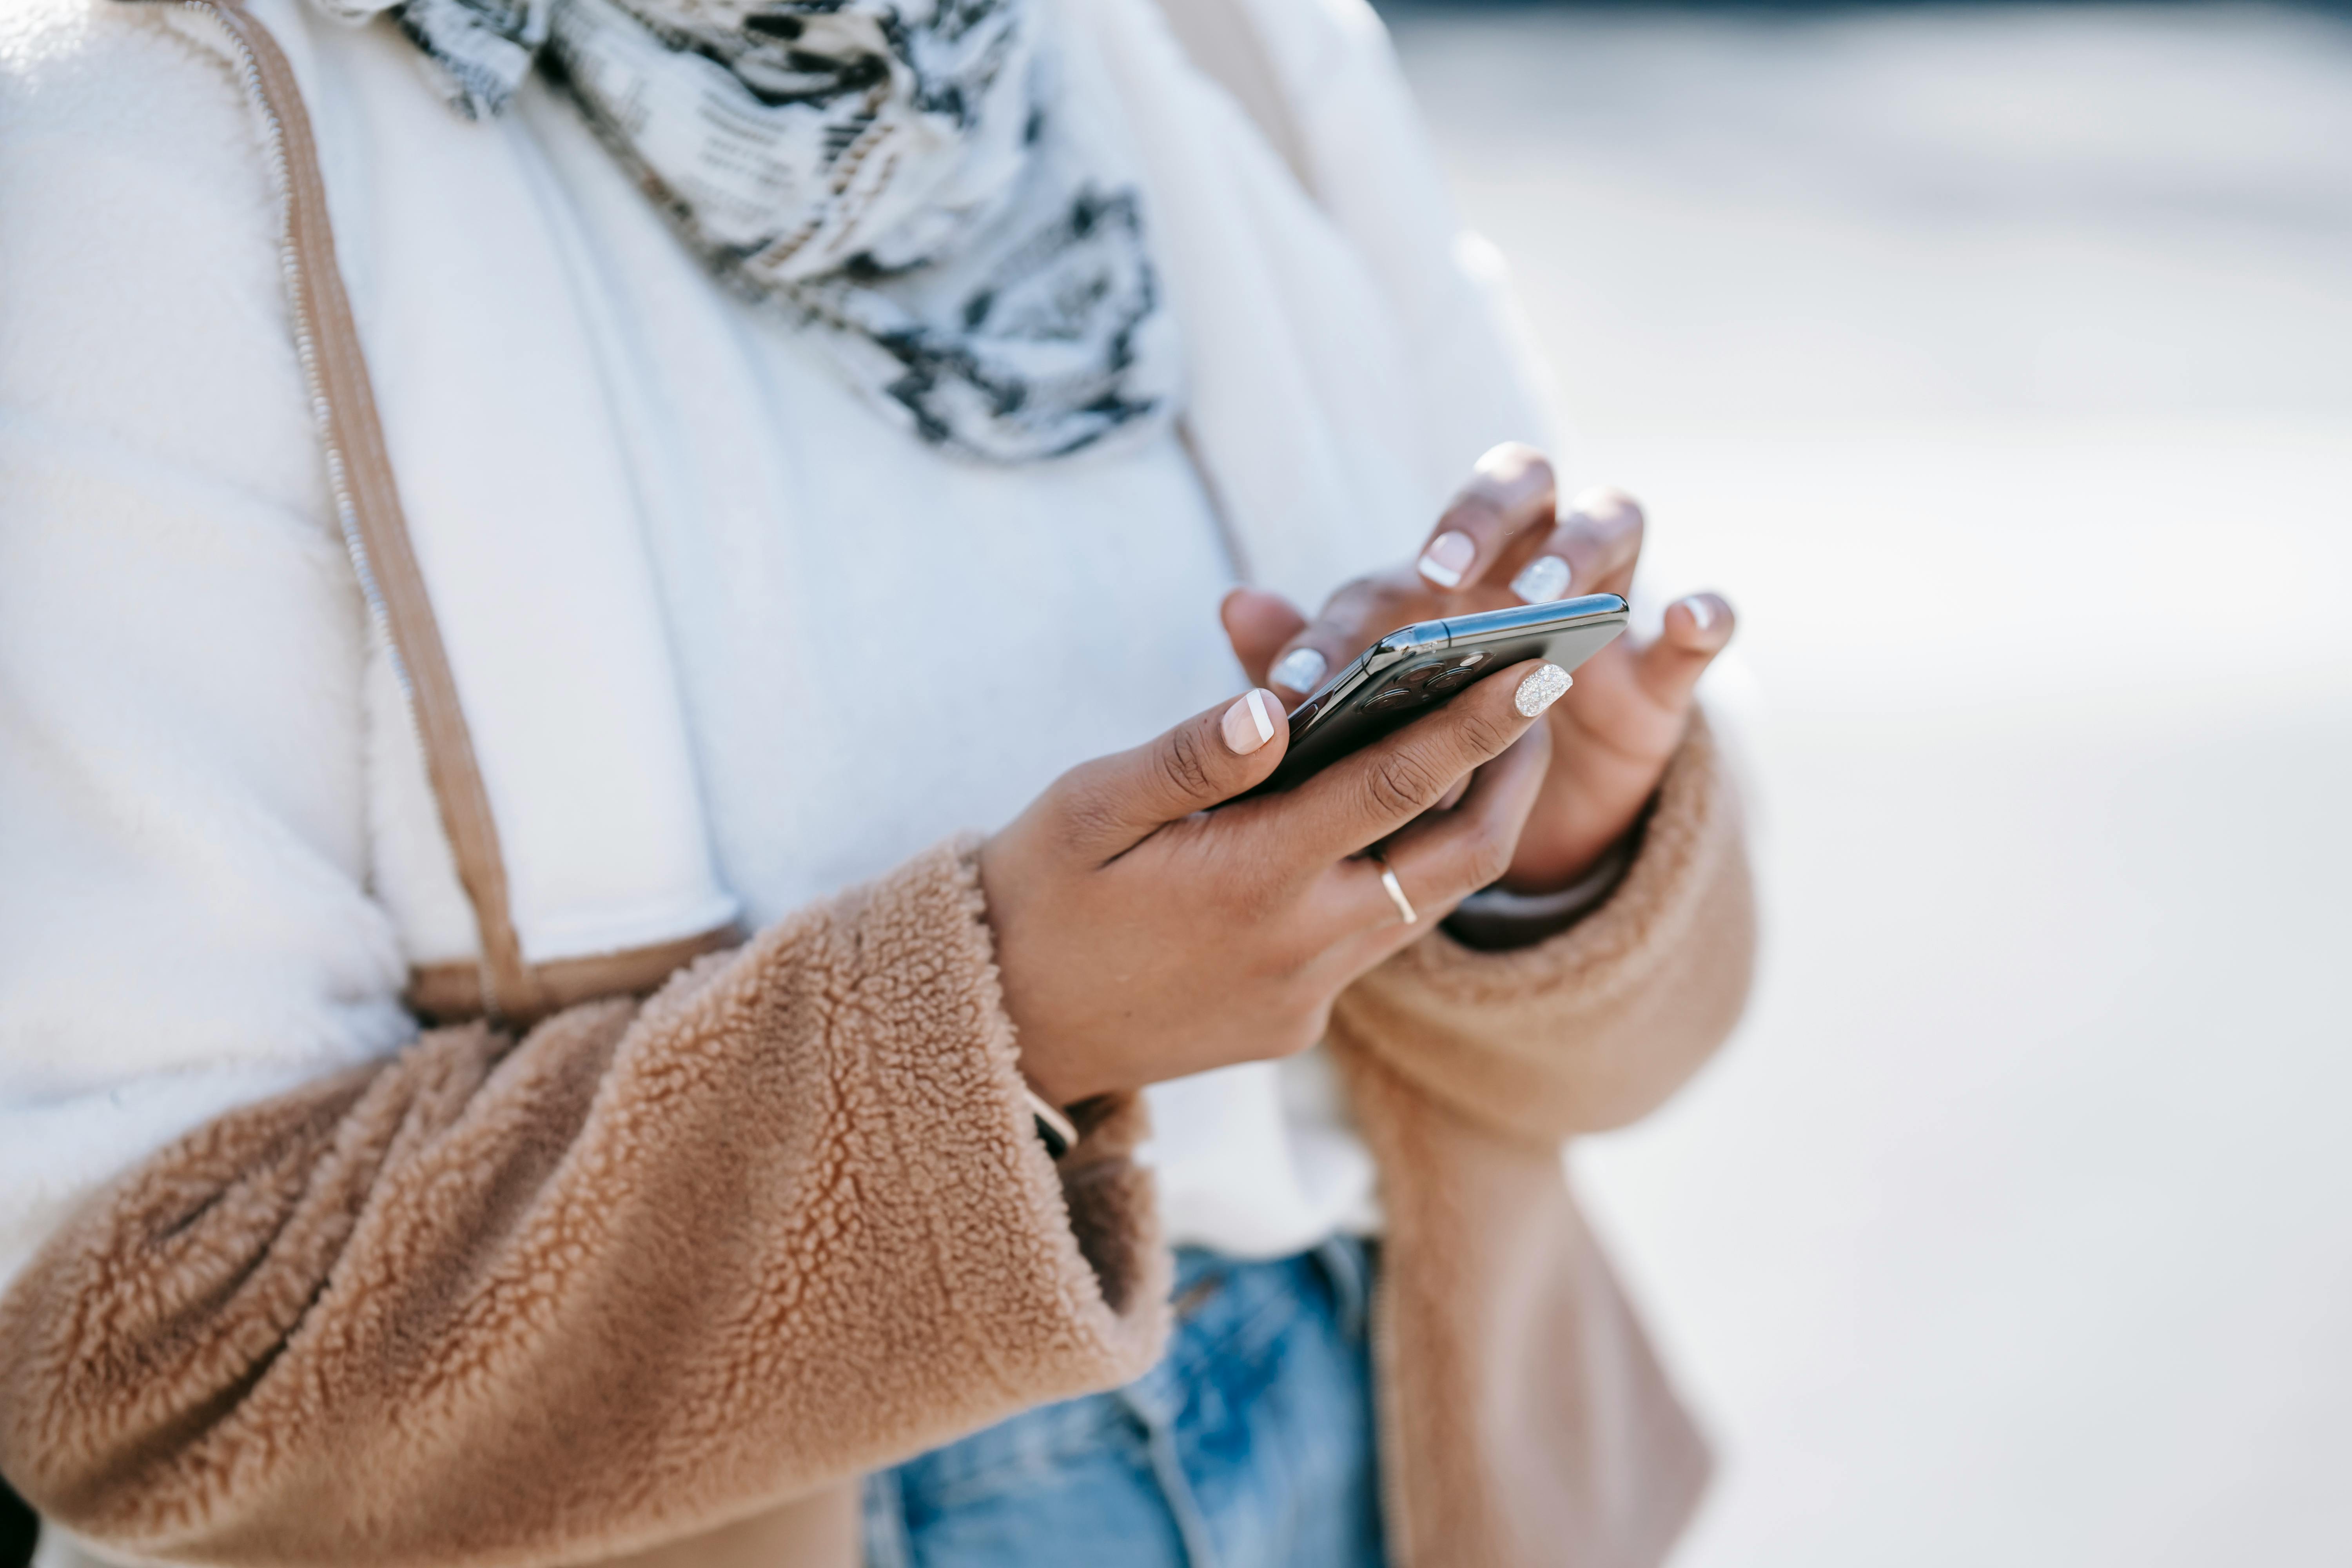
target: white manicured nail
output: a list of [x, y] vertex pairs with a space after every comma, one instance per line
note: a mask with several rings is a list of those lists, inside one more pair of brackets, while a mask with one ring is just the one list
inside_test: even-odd
[[1220, 721], [1223, 736], [1230, 750], [1237, 754], [1249, 755], [1272, 739], [1275, 731], [1272, 713], [1276, 710], [1270, 694], [1261, 689], [1253, 689], [1228, 708]]
[[1277, 684], [1287, 687], [1303, 694], [1312, 692], [1322, 679], [1328, 667], [1324, 655], [1311, 647], [1301, 647], [1293, 649], [1277, 663], [1271, 673], [1270, 679]]
[[1515, 705], [1522, 717], [1534, 718], [1541, 714], [1572, 686], [1572, 679], [1568, 672], [1555, 664], [1546, 663], [1524, 678], [1515, 695]]
[[1701, 596], [1692, 595], [1681, 601], [1691, 616], [1696, 628], [1703, 633], [1711, 628], [1714, 614], [1708, 604]]
[[1455, 530], [1437, 535], [1426, 548], [1417, 565], [1422, 575], [1442, 587], [1452, 588], [1459, 585], [1476, 555], [1476, 543], [1467, 535]]
[[1510, 587], [1524, 602], [1533, 604], [1552, 602], [1565, 595], [1571, 579], [1571, 568], [1561, 556], [1547, 554], [1529, 561], [1512, 580]]

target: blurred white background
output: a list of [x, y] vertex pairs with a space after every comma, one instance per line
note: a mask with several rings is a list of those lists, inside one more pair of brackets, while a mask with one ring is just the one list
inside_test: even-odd
[[1681, 1567], [2347, 1563], [2352, 1542], [2352, 21], [2250, 6], [1715, 11], [1387, 7], [1466, 215], [1508, 258], [1576, 430], [1575, 478], [1627, 484], [1652, 510], [1651, 588], [1722, 587], [1739, 604], [1746, 668], [1722, 695], [1749, 715], [1769, 943], [1752, 1016], [1728, 1054], [1659, 1119], [1579, 1151], [1580, 1178], [1724, 1452], [1725, 1468]]

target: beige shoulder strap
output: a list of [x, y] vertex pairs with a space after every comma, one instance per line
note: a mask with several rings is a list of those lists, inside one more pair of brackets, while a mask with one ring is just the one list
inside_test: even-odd
[[422, 1013], [439, 1019], [482, 1014], [521, 1024], [590, 996], [651, 989], [689, 958], [736, 939], [733, 930], [708, 932], [655, 948], [535, 966], [527, 963], [510, 911], [508, 880], [498, 834], [446, 655], [410, 540], [362, 350], [344, 289], [311, 127], [293, 71], [269, 31], [236, 0], [180, 0], [218, 19], [241, 58], [245, 87], [263, 118], [270, 161], [282, 184], [283, 257], [299, 353], [320, 421], [336, 510], [366, 602], [386, 637], [422, 745], [441, 818], [478, 927], [483, 955], [479, 966], [431, 965], [414, 975], [410, 1000]]
[[[650, 990], [692, 957], [740, 939], [732, 927], [701, 933], [656, 947], [534, 966], [527, 961], [511, 915], [507, 875], [496, 826], [433, 608], [411, 544], [362, 349], [343, 285], [310, 123], [292, 69], [270, 32], [236, 0], [178, 0], [220, 22], [240, 57], [244, 84], [264, 121], [270, 160], [282, 184], [283, 258], [299, 353], [320, 417], [338, 518], [371, 614], [383, 629], [420, 737], [440, 816], [481, 936], [480, 965], [428, 965], [414, 974], [409, 1001], [428, 1018], [446, 1019], [482, 1014], [520, 1024], [593, 996]], [[1306, 145], [1261, 39], [1237, 0], [1161, 0], [1172, 30], [1198, 67], [1230, 90], [1311, 192]]]

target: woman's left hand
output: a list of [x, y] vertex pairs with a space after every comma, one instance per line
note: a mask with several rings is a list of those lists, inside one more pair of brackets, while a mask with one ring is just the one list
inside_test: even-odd
[[[1312, 623], [1278, 594], [1236, 588], [1221, 607], [1226, 631], [1251, 679], [1271, 686], [1293, 705], [1383, 634], [1410, 623], [1582, 594], [1628, 592], [1643, 541], [1643, 513], [1631, 497], [1609, 488], [1583, 491], [1566, 513], [1558, 515], [1554, 476], [1547, 458], [1530, 447], [1507, 443], [1489, 451], [1442, 516], [1415, 562], [1353, 581], [1337, 592]], [[1734, 635], [1734, 612], [1722, 596], [1702, 592], [1669, 605], [1660, 637], [1644, 646], [1622, 637], [1577, 668], [1571, 690], [1546, 716], [1553, 732], [1550, 768], [1502, 885], [1523, 893], [1551, 890], [1573, 882], [1633, 826], [1686, 730], [1696, 679]]]

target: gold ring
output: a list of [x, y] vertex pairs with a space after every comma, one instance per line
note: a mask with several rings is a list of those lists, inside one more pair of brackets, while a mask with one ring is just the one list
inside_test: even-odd
[[1417, 924], [1417, 913], [1403, 890], [1393, 870], [1378, 849], [1367, 851], [1368, 857], [1381, 868], [1381, 881], [1396, 909], [1402, 922], [1407, 925]]

